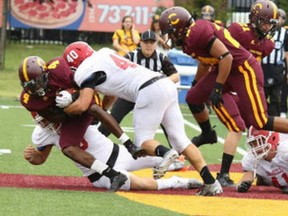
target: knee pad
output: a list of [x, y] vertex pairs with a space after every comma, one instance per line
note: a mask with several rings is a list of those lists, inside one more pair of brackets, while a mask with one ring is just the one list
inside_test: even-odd
[[188, 104], [190, 111], [194, 114], [196, 114], [202, 112], [205, 108], [205, 104], [197, 105], [192, 105]]
[[262, 129], [265, 130], [267, 130], [272, 131], [273, 129], [274, 121], [274, 117], [269, 116], [268, 119], [267, 123], [264, 125]]

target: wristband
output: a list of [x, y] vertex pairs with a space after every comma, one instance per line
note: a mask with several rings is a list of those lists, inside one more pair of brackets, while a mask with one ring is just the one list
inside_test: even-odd
[[118, 138], [121, 143], [123, 144], [130, 139], [126, 133], [124, 133]]

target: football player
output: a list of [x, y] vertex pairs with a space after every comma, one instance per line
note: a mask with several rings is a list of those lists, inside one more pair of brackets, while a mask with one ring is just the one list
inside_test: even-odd
[[248, 191], [255, 179], [257, 178], [256, 185], [272, 185], [282, 190], [282, 193], [288, 194], [288, 152], [287, 148], [288, 136], [287, 134], [280, 133], [272, 131], [257, 130], [251, 126], [248, 131], [246, 145], [248, 149], [248, 153], [243, 157], [242, 161], [242, 165], [244, 172], [239, 184], [237, 185], [236, 190], [243, 193]]
[[[57, 94], [63, 89], [73, 88], [76, 87], [73, 81], [73, 74], [65, 60], [61, 57], [56, 58], [45, 64], [44, 60], [36, 56], [29, 56], [20, 64], [18, 72], [23, 90], [20, 97], [20, 102], [25, 108], [31, 112], [36, 112], [51, 122], [62, 122], [60, 141], [59, 142], [64, 155], [88, 168], [90, 168], [107, 176], [111, 179], [112, 190], [117, 190], [127, 180], [126, 176], [118, 172], [96, 159], [91, 155], [80, 148], [79, 145], [87, 128], [91, 123], [93, 119], [92, 114], [97, 117], [102, 121], [106, 123], [113, 132], [115, 136], [119, 137], [120, 141], [129, 148], [134, 145], [126, 134], [122, 130], [115, 120], [109, 116], [98, 104], [100, 103], [98, 96], [91, 99], [89, 104], [90, 108], [89, 111], [82, 114], [71, 117], [64, 113], [62, 109], [56, 106], [55, 99]], [[71, 94], [64, 95], [63, 91], [59, 97], [62, 100], [67, 99], [71, 101]]]
[[[263, 58], [271, 53], [274, 48], [274, 43], [272, 40], [277, 21], [275, 18], [275, 8], [274, 3], [264, 0], [259, 0], [252, 4], [249, 15], [250, 23], [233, 23], [227, 28], [234, 39], [235, 39], [260, 62]], [[234, 156], [236, 152], [237, 146], [240, 141], [242, 133], [246, 128], [245, 120], [241, 116], [244, 110], [246, 109], [245, 104], [242, 104], [235, 92], [227, 92], [223, 94], [223, 108], [220, 110], [215, 110], [218, 117], [229, 131], [225, 139], [220, 172], [217, 177], [217, 178], [222, 186], [233, 186], [234, 182], [229, 178], [229, 172]], [[239, 112], [230, 105], [234, 103], [235, 100], [239, 108]], [[227, 119], [233, 119], [234, 123], [233, 123]]]
[[[155, 180], [152, 178], [145, 178], [139, 177], [128, 172], [146, 168], [150, 168], [159, 165], [162, 159], [159, 157], [144, 157], [134, 160], [131, 155], [123, 145], [117, 145], [100, 133], [95, 125], [89, 125], [80, 146], [80, 148], [86, 152], [88, 152], [100, 161], [107, 164], [111, 167], [119, 172], [124, 173], [128, 180], [121, 186], [120, 190], [128, 190], [132, 189], [141, 190], [159, 190], [169, 188], [182, 188], [189, 189], [198, 188], [202, 186], [201, 182], [195, 179], [190, 179], [178, 177], [175, 176], [167, 179], [161, 179]], [[24, 158], [32, 164], [37, 165], [43, 164], [46, 160], [51, 152], [53, 146], [61, 150], [59, 143], [60, 139], [59, 130], [62, 127], [48, 122], [39, 115], [35, 119], [38, 124], [33, 131], [32, 136], [32, 141], [35, 146], [30, 145], [25, 148], [24, 153]], [[93, 170], [83, 166], [80, 164], [75, 162], [75, 164], [90, 181], [94, 187], [111, 189], [111, 183], [109, 178], [98, 173]], [[170, 165], [169, 170], [174, 170], [183, 167], [184, 161], [179, 168], [179, 163]]]
[[[200, 174], [205, 184], [198, 194], [203, 195], [216, 195], [222, 193], [222, 188], [218, 181], [212, 176], [204, 160], [200, 151], [194, 146], [186, 135], [184, 126], [183, 117], [178, 102], [178, 92], [174, 82], [170, 80], [167, 76], [156, 73], [146, 68], [132, 62], [123, 57], [116, 54], [113, 50], [106, 48], [91, 52], [91, 47], [86, 43], [78, 41], [67, 46], [63, 55], [70, 66], [76, 68], [74, 79], [78, 86], [82, 88], [79, 98], [68, 106], [65, 111], [70, 114], [79, 114], [85, 111], [89, 106], [89, 102], [93, 96], [95, 90], [105, 95], [113, 95], [135, 103], [133, 117], [135, 132], [135, 142], [136, 146], [143, 148], [149, 156], [160, 156], [164, 158], [161, 163], [154, 171], [154, 177], [158, 178], [163, 176], [171, 163], [177, 158], [179, 153], [183, 154]], [[166, 130], [173, 149], [164, 154], [159, 146], [162, 146], [158, 141], [154, 140], [155, 133], [161, 122]], [[85, 56], [86, 52], [90, 52], [90, 56]]]
[[[276, 117], [267, 116], [267, 106], [263, 86], [263, 72], [259, 63], [250, 52], [243, 48], [240, 43], [233, 38], [228, 30], [205, 20], [198, 20], [194, 21], [188, 11], [181, 7], [172, 7], [164, 11], [160, 18], [160, 23], [161, 31], [168, 34], [170, 38], [182, 46], [183, 51], [187, 54], [200, 61], [195, 79], [199, 82], [194, 82], [194, 86], [187, 92], [186, 101], [191, 111], [198, 122], [202, 130], [199, 143], [209, 143], [217, 140], [215, 131], [211, 128], [208, 111], [204, 106], [204, 102], [209, 98], [215, 111], [224, 120], [230, 131], [240, 131], [235, 122], [234, 115], [242, 117], [246, 127], [252, 125], [256, 128], [260, 129], [273, 130], [286, 133], [288, 132], [288, 120]], [[228, 105], [225, 101], [225, 108], [223, 105], [223, 92], [237, 92], [238, 103], [233, 99]], [[273, 20], [277, 19], [277, 7], [272, 1], [263, 1], [268, 2], [269, 6], [273, 8], [273, 19], [268, 25], [271, 30], [274, 24]], [[227, 106], [231, 112], [227, 112]]]

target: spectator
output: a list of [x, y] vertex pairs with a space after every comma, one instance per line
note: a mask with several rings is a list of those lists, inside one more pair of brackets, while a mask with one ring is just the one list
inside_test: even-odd
[[157, 50], [162, 52], [163, 53], [168, 52], [166, 51], [170, 49], [170, 45], [167, 44], [168, 40], [168, 39], [167, 35], [162, 35], [161, 32], [159, 24], [159, 20], [160, 16], [159, 15], [155, 15], [152, 17], [152, 21], [150, 26], [150, 30], [154, 32], [156, 32], [155, 33], [157, 37], [157, 46], [156, 48]]
[[138, 45], [140, 41], [140, 37], [139, 33], [135, 28], [135, 26], [133, 22], [133, 18], [130, 16], [124, 16], [122, 20], [122, 25], [121, 29], [116, 30], [112, 36], [113, 44], [114, 49], [121, 55], [123, 56], [129, 52], [132, 51], [137, 48]]

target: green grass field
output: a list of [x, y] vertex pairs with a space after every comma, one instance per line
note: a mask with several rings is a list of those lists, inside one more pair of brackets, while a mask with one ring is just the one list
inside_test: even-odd
[[[24, 44], [8, 44], [5, 59], [5, 70], [0, 71], [0, 130], [1, 134], [0, 143], [0, 149], [10, 149], [12, 154], [0, 154], [0, 173], [13, 173], [62, 176], [81, 176], [80, 171], [75, 167], [71, 161], [55, 149], [44, 165], [38, 166], [34, 166], [25, 161], [23, 157], [23, 151], [26, 145], [31, 144], [31, 133], [33, 129], [33, 121], [28, 112], [22, 108], [17, 98], [21, 91], [21, 87], [18, 80], [17, 70], [19, 64], [23, 58], [29, 55], [39, 55], [46, 61], [62, 54], [64, 47], [59, 45], [50, 45], [28, 46]], [[6, 188], [0, 188], [0, 214], [12, 216], [17, 215], [105, 215], [179, 215], [178, 213], [129, 201], [125, 198], [121, 197], [116, 194], [97, 192], [88, 192], [53, 190], [41, 190]], [[218, 143], [219, 144], [202, 146], [200, 149], [204, 156], [208, 164], [219, 164], [221, 161], [223, 147], [221, 138]], [[191, 137], [200, 133], [194, 128], [195, 122], [188, 109], [185, 105], [180, 105], [186, 122], [186, 126], [187, 134]], [[214, 115], [211, 115], [212, 124], [217, 126], [216, 129], [220, 137], [224, 138], [227, 132], [226, 130]], [[128, 115], [121, 125], [125, 128], [131, 127], [131, 115]], [[160, 133], [155, 137], [163, 143], [166, 143], [164, 136]], [[237, 153], [235, 157], [236, 162], [241, 159], [241, 154]], [[239, 147], [243, 148], [244, 137]], [[128, 134], [133, 138], [133, 133]]]

